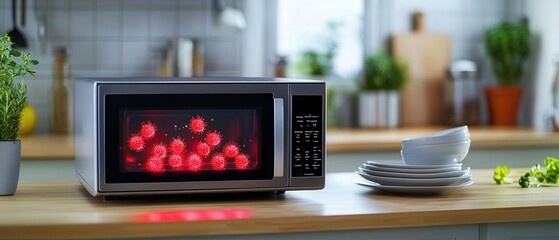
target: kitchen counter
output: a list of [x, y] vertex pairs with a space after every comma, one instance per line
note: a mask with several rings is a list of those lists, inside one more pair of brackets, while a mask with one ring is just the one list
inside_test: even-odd
[[[444, 129], [444, 127], [423, 127], [419, 128], [407, 128], [387, 129], [383, 130], [377, 129], [328, 129], [326, 138], [327, 152], [332, 153], [375, 151], [392, 151], [401, 149], [400, 141], [405, 138], [415, 137], [427, 134]], [[540, 147], [559, 146], [559, 132], [548, 133], [546, 132], [536, 132], [530, 129], [502, 128], [470, 128], [472, 143], [471, 149], [496, 148]], [[31, 135], [33, 136], [22, 137], [22, 159], [74, 159], [74, 145], [72, 137], [63, 135]]]
[[[12, 239], [21, 238], [52, 238], [56, 239], [75, 238], [100, 238], [200, 236], [249, 234], [310, 232], [340, 230], [383, 229], [509, 222], [525, 222], [547, 220], [559, 221], [559, 191], [555, 188], [541, 188], [523, 189], [516, 185], [495, 185], [492, 180], [492, 170], [473, 170], [474, 185], [435, 196], [414, 196], [385, 194], [351, 183], [352, 178], [357, 176], [353, 173], [340, 173], [328, 174], [326, 188], [319, 191], [298, 191], [288, 192], [284, 195], [254, 194], [206, 195], [120, 199], [107, 201], [89, 196], [76, 181], [20, 181], [16, 195], [0, 197], [0, 238]], [[477, 228], [473, 235], [478, 236]]]

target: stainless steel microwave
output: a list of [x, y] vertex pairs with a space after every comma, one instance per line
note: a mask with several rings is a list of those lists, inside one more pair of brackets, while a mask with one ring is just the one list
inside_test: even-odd
[[90, 194], [94, 196], [224, 192], [259, 191], [283, 192], [289, 190], [323, 189], [325, 181], [325, 85], [324, 81], [261, 78], [84, 78], [76, 80], [74, 88], [75, 165], [77, 177]]

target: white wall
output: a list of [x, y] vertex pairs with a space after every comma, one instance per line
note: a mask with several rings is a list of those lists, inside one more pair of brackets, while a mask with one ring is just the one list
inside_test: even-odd
[[530, 20], [530, 26], [536, 41], [533, 48], [531, 70], [528, 77], [533, 83], [531, 91], [533, 97], [532, 128], [542, 131], [546, 130], [546, 120], [544, 117], [546, 112], [551, 105], [551, 92], [552, 80], [555, 76], [555, 67], [552, 63], [553, 55], [559, 54], [559, 32], [557, 28], [559, 24], [559, 14], [556, 13], [559, 8], [559, 1], [549, 0], [534, 0], [530, 1], [526, 1], [526, 12]]
[[[32, 56], [41, 62], [37, 69], [37, 77], [28, 81], [29, 91], [28, 100], [37, 110], [39, 119], [36, 132], [44, 132], [48, 130], [48, 124], [51, 94], [51, 70], [54, 58], [52, 53], [54, 46], [65, 46], [69, 48], [72, 77], [91, 76], [156, 76], [156, 70], [160, 64], [160, 51], [165, 45], [168, 37], [179, 37], [194, 38], [202, 41], [205, 48], [206, 74], [216, 76], [240, 76], [242, 72], [243, 36], [241, 31], [216, 24], [212, 10], [212, 1], [207, 0], [39, 0], [27, 1], [27, 25], [19, 28], [27, 38]], [[11, 11], [11, 0], [0, 0], [0, 32], [7, 32], [12, 28]], [[46, 37], [40, 42], [37, 33], [39, 12], [44, 12], [46, 17]], [[224, 1], [237, 8], [243, 8], [243, 0]]]

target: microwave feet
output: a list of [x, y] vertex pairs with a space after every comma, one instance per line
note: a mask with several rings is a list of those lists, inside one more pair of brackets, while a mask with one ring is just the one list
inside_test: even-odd
[[280, 195], [281, 195], [285, 194], [285, 190], [281, 191], [273, 191], [273, 194]]

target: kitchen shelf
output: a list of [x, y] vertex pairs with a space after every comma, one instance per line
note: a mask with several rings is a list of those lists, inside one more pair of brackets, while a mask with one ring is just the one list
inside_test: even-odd
[[21, 137], [21, 155], [22, 159], [52, 159], [59, 160], [70, 159], [74, 159], [75, 156], [74, 151], [74, 140], [72, 136], [66, 135], [54, 135], [41, 134], [35, 135], [25, 136]]
[[[445, 129], [450, 127], [416, 127], [412, 128], [378, 129], [329, 129], [326, 136], [327, 148], [327, 153], [348, 152], [381, 151], [391, 151], [401, 149], [401, 140], [407, 138], [412, 138], [428, 134]], [[471, 137], [471, 149], [493, 148], [544, 147], [559, 147], [559, 132], [539, 132], [526, 128], [509, 128], [487, 127], [473, 127], [469, 129]]]

